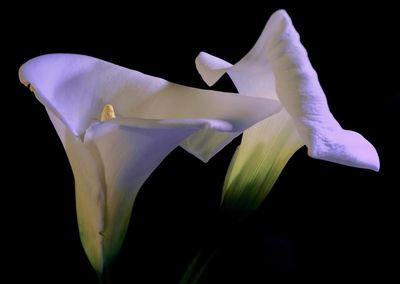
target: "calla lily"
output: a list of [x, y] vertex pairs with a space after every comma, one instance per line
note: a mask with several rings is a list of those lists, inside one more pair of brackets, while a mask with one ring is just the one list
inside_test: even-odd
[[201, 90], [176, 84], [88, 56], [67, 54], [51, 54], [34, 58], [23, 65], [19, 72], [20, 81], [34, 92], [37, 98], [44, 106], [63, 144], [71, 165], [75, 179], [77, 216], [81, 240], [85, 251], [93, 267], [100, 273], [118, 253], [126, 232], [133, 204], [139, 189], [152, 172], [171, 151], [181, 144], [189, 151], [206, 161], [227, 143], [225, 139], [217, 139], [205, 146], [199, 142], [216, 131], [240, 133], [255, 123], [280, 110], [279, 104], [270, 100], [240, 96], [235, 94]]
[[256, 208], [268, 193], [288, 160], [301, 146], [306, 145], [308, 149], [308, 155], [314, 158], [354, 167], [369, 169], [379, 171], [379, 158], [375, 149], [363, 136], [356, 132], [343, 129], [330, 112], [325, 95], [319, 82], [317, 75], [308, 58], [306, 50], [303, 46], [288, 14], [283, 10], [279, 10], [272, 15], [256, 44], [247, 55], [234, 65], [212, 55], [202, 52], [196, 59], [196, 65], [199, 72], [207, 84], [211, 86], [226, 72], [230, 77], [241, 95], [267, 98], [279, 101], [283, 108], [280, 112], [245, 131], [241, 143], [231, 163], [224, 185], [224, 204], [229, 207], [239, 206], [243, 208], [252, 209]]

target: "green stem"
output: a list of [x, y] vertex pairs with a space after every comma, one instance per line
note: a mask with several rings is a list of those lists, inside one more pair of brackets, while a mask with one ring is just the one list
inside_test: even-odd
[[[247, 232], [247, 227], [253, 212], [231, 212], [226, 210], [222, 210], [211, 230], [209, 236], [204, 238], [205, 239], [201, 249], [196, 254], [184, 273], [179, 283], [180, 284], [198, 284], [204, 277], [212, 262], [218, 261], [219, 254], [226, 248], [235, 243], [235, 238], [239, 237], [241, 232]], [[240, 213], [238, 214], [231, 214], [233, 213]]]
[[104, 269], [103, 273], [99, 275], [99, 284], [109, 284], [111, 283], [110, 278], [111, 280], [110, 275], [110, 271], [109, 267], [108, 267]]
[[210, 263], [216, 252], [216, 250], [210, 253], [208, 253], [203, 249], [201, 249], [196, 255], [190, 264], [179, 283], [180, 284], [195, 284], [199, 283], [209, 263]]

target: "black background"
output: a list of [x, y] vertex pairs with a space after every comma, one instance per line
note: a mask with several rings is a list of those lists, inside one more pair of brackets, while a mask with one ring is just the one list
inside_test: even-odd
[[[327, 279], [393, 277], [398, 268], [398, 190], [397, 165], [400, 98], [398, 87], [398, 29], [397, 10], [381, 1], [351, 5], [338, 2], [293, 4], [286, 1], [265, 1], [261, 5], [246, 1], [217, 9], [214, 5], [201, 2], [186, 3], [179, 6], [152, 4], [147, 5], [108, 3], [85, 7], [69, 3], [55, 3], [45, 7], [36, 5], [4, 9], [3, 13], [11, 15], [11, 20], [2, 20], [2, 48], [4, 52], [2, 115], [3, 172], [1, 197], [3, 249], [2, 277], [11, 276], [13, 280], [3, 283], [17, 283], [26, 280], [48, 283], [96, 283], [96, 276], [85, 256], [80, 243], [75, 214], [73, 177], [64, 151], [42, 106], [27, 89], [18, 82], [17, 69], [28, 59], [45, 53], [62, 52], [86, 54], [182, 84], [203, 88], [207, 88], [195, 70], [194, 57], [203, 50], [232, 62], [238, 61], [254, 44], [272, 12], [279, 8], [285, 8], [293, 20], [326, 92], [331, 110], [343, 127], [360, 132], [375, 145], [381, 159], [380, 173], [341, 166], [309, 158], [304, 147], [292, 157], [271, 193], [255, 216], [228, 238], [225, 248], [208, 273], [208, 283], [264, 283], [276, 273], [319, 280], [322, 284]], [[221, 225], [219, 215], [219, 199], [225, 173], [238, 140], [205, 165], [180, 149], [173, 152], [152, 175], [142, 188], [136, 202], [130, 226], [123, 249], [111, 272], [112, 283], [176, 283], [199, 246], [215, 235]], [[215, 87], [226, 92], [235, 90], [227, 77]]]

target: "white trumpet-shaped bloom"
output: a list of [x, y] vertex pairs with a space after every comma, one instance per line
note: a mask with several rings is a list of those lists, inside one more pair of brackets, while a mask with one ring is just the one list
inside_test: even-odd
[[[219, 139], [215, 131], [239, 133], [254, 124], [279, 111], [280, 104], [272, 100], [239, 96], [235, 94], [201, 90], [176, 84], [88, 56], [67, 54], [51, 54], [34, 58], [26, 63], [20, 68], [19, 75], [21, 82], [32, 90], [38, 99], [45, 107], [67, 153], [75, 178], [77, 215], [81, 240], [86, 253], [93, 267], [100, 273], [118, 253], [127, 229], [133, 204], [139, 189], [152, 172], [171, 151], [181, 144], [189, 151], [206, 161], [227, 143], [227, 139]], [[205, 138], [213, 135], [218, 138], [207, 144], [201, 143]]]
[[288, 14], [283, 10], [279, 10], [272, 15], [257, 42], [247, 55], [234, 65], [212, 55], [202, 52], [196, 59], [196, 66], [202, 77], [208, 85], [213, 85], [226, 71], [241, 95], [266, 98], [279, 101], [283, 108], [279, 113], [252, 127], [244, 132], [242, 143], [231, 164], [229, 173], [226, 178], [224, 194], [228, 194], [229, 189], [235, 183], [235, 187], [247, 185], [264, 187], [266, 191], [261, 196], [266, 195], [289, 158], [303, 145], [307, 146], [309, 156], [320, 159], [349, 166], [379, 171], [379, 158], [375, 149], [363, 136], [356, 132], [343, 129], [330, 112], [325, 95], [319, 82], [317, 75], [308, 58], [306, 50], [303, 46]]

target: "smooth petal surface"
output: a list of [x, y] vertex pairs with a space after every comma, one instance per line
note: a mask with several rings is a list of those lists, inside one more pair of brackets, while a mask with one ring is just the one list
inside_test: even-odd
[[93, 155], [93, 150], [86, 146], [78, 137], [74, 136], [58, 118], [57, 116], [47, 109], [50, 118], [63, 144], [73, 172], [75, 181], [75, 193], [77, 216], [81, 242], [87, 256], [95, 270], [100, 273], [103, 271], [105, 260], [103, 250], [103, 239], [105, 206], [105, 184], [103, 174], [102, 164], [98, 160], [98, 155]]
[[204, 120], [206, 119], [166, 120], [113, 119], [101, 123], [95, 123], [87, 130], [83, 142], [72, 134], [55, 115], [48, 111], [50, 117], [64, 145], [74, 173], [76, 190], [77, 215], [81, 240], [86, 253], [93, 267], [100, 273], [117, 255], [121, 246], [126, 232], [135, 198], [141, 186], [163, 159], [187, 137], [200, 129], [206, 127], [211, 130], [223, 130], [231, 125], [221, 122]]
[[[104, 106], [110, 104], [114, 106], [117, 116], [129, 118], [148, 119], [207, 118], [226, 122], [231, 125], [231, 129], [225, 129], [220, 131], [241, 132], [255, 123], [279, 111], [281, 106], [275, 101], [248, 98], [229, 93], [202, 90], [179, 85], [98, 59], [89, 56], [69, 54], [50, 54], [37, 57], [24, 64], [20, 69], [19, 75], [22, 83], [29, 86], [35, 93], [38, 99], [58, 117], [70, 130], [74, 135], [82, 137], [87, 128], [94, 122], [100, 120], [100, 115]], [[184, 143], [184, 148], [202, 159], [207, 160], [220, 149], [229, 142], [222, 139], [213, 140], [218, 144], [210, 144], [206, 147], [198, 141], [203, 139], [203, 134], [198, 134], [198, 139], [194, 137]]]
[[375, 170], [379, 170], [379, 158], [375, 149], [363, 136], [352, 131], [344, 130], [334, 118], [329, 109], [325, 95], [319, 83], [317, 75], [310, 62], [305, 49], [299, 40], [299, 36], [292, 23], [291, 19], [285, 11], [279, 10], [272, 15], [259, 39], [251, 51], [241, 60], [230, 68], [229, 63], [206, 53], [201, 53], [196, 60], [196, 65], [203, 78], [207, 83], [212, 84], [226, 71], [232, 79], [239, 92], [245, 95], [274, 99], [278, 99], [294, 121], [297, 131], [308, 148], [308, 153], [312, 157], [350, 166]]
[[[86, 133], [84, 143], [100, 161], [103, 166], [104, 176], [104, 208], [103, 213], [104, 227], [94, 234], [101, 234], [104, 259], [106, 265], [115, 258], [122, 244], [128, 225], [135, 198], [141, 186], [153, 171], [168, 154], [183, 140], [194, 132], [203, 127], [206, 122], [202, 121], [189, 122], [185, 121], [179, 123], [175, 121], [151, 121], [146, 123], [144, 128], [140, 121], [126, 121], [110, 120], [104, 123], [99, 123], [91, 126]], [[89, 237], [96, 240], [96, 235]], [[82, 230], [86, 229], [86, 225]]]
[[[181, 144], [188, 150], [203, 160], [209, 159], [236, 135], [255, 123], [278, 111], [281, 107], [277, 102], [263, 99], [248, 98], [234, 94], [201, 90], [170, 83], [162, 79], [150, 76], [94, 58], [86, 56], [66, 54], [53, 54], [37, 57], [27, 62], [20, 69], [19, 74], [21, 82], [30, 87], [40, 101], [44, 104], [68, 155], [75, 178], [77, 212], [80, 235], [84, 249], [93, 267], [100, 273], [116, 256], [121, 246], [126, 232], [135, 198], [141, 186], [153, 171], [172, 150]], [[205, 138], [217, 137], [211, 141]], [[225, 132], [219, 136], [219, 132]]]

